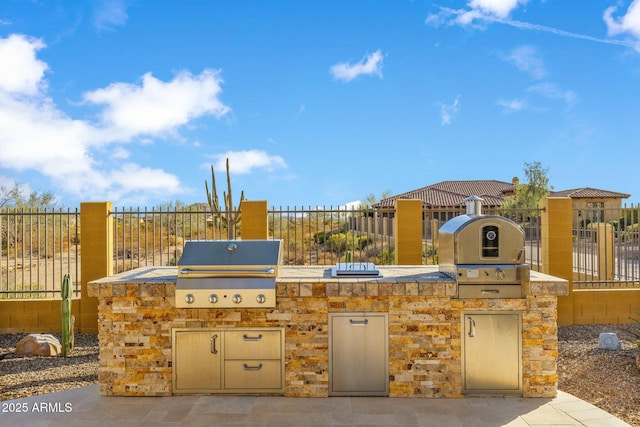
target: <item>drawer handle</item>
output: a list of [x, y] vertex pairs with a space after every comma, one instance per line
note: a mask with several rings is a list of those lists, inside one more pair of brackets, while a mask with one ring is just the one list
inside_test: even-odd
[[216, 340], [218, 336], [219, 335], [212, 335], [210, 340], [211, 348], [210, 350], [212, 354], [217, 354], [218, 352], [216, 348]]
[[261, 370], [263, 365], [261, 363], [257, 365], [259, 366], [250, 366], [246, 364], [243, 364], [243, 369], [246, 371], [257, 371]]
[[350, 324], [353, 325], [362, 325], [364, 326], [368, 324], [368, 319], [361, 320], [357, 320], [349, 319]]
[[256, 336], [249, 336], [245, 334], [243, 336], [243, 340], [246, 341], [260, 341], [262, 338], [262, 334], [260, 334]]
[[482, 289], [481, 292], [483, 294], [487, 294], [491, 293], [492, 294], [496, 294], [500, 293], [500, 290], [496, 289]]

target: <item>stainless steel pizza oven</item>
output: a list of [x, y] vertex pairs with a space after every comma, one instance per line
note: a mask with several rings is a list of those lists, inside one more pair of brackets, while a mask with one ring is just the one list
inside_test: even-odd
[[281, 256], [281, 240], [203, 240], [186, 242], [181, 259], [178, 264], [178, 276], [175, 295], [177, 308], [274, 308], [276, 301], [276, 293], [275, 288]]
[[439, 230], [439, 270], [457, 280], [459, 298], [523, 298], [523, 285], [529, 282], [531, 268], [525, 262], [525, 233], [521, 227], [509, 219], [494, 215], [482, 215], [481, 210], [482, 199], [476, 196], [472, 196], [466, 199], [467, 213], [447, 221]]

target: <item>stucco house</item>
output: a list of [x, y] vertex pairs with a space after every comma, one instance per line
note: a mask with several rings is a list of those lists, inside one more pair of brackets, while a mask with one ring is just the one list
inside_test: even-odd
[[590, 222], [609, 222], [614, 220], [618, 220], [621, 216], [622, 200], [631, 197], [628, 194], [586, 187], [560, 191], [554, 191], [550, 193], [550, 197], [570, 197], [572, 200], [572, 205], [574, 209], [574, 220], [587, 220]]

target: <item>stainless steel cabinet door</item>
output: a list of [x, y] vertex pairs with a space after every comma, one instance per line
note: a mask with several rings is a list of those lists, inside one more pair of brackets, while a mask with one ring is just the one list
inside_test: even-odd
[[504, 312], [506, 313], [469, 313], [463, 315], [463, 393], [517, 393], [522, 391], [521, 320], [521, 313]]
[[388, 395], [389, 388], [388, 367], [388, 323], [386, 313], [333, 313], [329, 315], [330, 333], [330, 395]]
[[178, 393], [185, 392], [205, 392], [221, 388], [221, 359], [223, 352], [221, 346], [223, 342], [221, 332], [213, 330], [193, 331], [174, 331], [173, 347], [174, 351], [173, 370], [174, 392]]

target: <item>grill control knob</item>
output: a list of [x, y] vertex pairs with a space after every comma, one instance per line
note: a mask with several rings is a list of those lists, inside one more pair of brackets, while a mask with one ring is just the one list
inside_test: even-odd
[[212, 304], [214, 304], [218, 302], [218, 296], [215, 294], [211, 294], [209, 297], [209, 302]]
[[505, 276], [505, 274], [504, 270], [498, 268], [497, 270], [496, 268], [496, 278], [499, 280], [504, 280]]
[[240, 304], [242, 301], [242, 296], [240, 294], [236, 294], [232, 297], [232, 301], [236, 304]]
[[264, 294], [259, 294], [258, 296], [257, 294], [256, 301], [260, 304], [261, 304], [265, 303], [267, 298], [266, 297]]
[[186, 294], [185, 297], [185, 302], [189, 304], [191, 304], [195, 302], [195, 298], [193, 294]]

